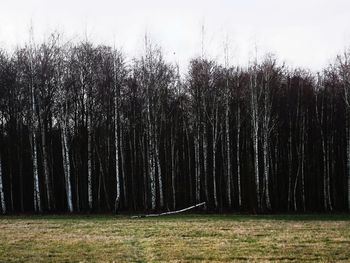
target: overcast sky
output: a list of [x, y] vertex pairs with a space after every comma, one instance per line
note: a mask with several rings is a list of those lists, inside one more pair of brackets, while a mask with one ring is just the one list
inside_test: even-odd
[[182, 68], [186, 67], [189, 59], [201, 54], [201, 28], [204, 24], [204, 50], [208, 57], [222, 61], [225, 40], [228, 39], [230, 51], [230, 63], [245, 65], [254, 54], [256, 45], [259, 55], [269, 52], [276, 54], [281, 61], [286, 61], [289, 65], [307, 67], [313, 70], [318, 70], [332, 61], [333, 57], [350, 45], [350, 0], [212, 0], [176, 0], [172, 1], [160, 0], [100, 0], [96, 1], [88, 0], [0, 0], [0, 44], [8, 48], [23, 44], [29, 37], [28, 28], [33, 24], [35, 40], [40, 41], [52, 31], [57, 30], [64, 33], [65, 38], [77, 41], [87, 35], [93, 42], [119, 46], [130, 57], [142, 53], [144, 35], [146, 31], [157, 44], [161, 45], [167, 59], [178, 62]]

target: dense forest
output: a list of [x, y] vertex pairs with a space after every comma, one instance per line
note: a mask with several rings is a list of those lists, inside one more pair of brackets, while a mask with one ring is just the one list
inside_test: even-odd
[[114, 48], [85, 41], [76, 44], [64, 42], [55, 34], [39, 45], [31, 41], [11, 52], [0, 50], [0, 212], [5, 213], [36, 212], [125, 212], [168, 211], [182, 208], [206, 201], [205, 212], [256, 212], [350, 211], [350, 51], [336, 57], [333, 63], [317, 74], [304, 69], [290, 69], [270, 54], [260, 60], [256, 59], [246, 67], [228, 65], [227, 51], [224, 65], [203, 56], [191, 60], [185, 73], [180, 75], [178, 66], [164, 60], [161, 49], [146, 39], [143, 56], [128, 61], [122, 52]]

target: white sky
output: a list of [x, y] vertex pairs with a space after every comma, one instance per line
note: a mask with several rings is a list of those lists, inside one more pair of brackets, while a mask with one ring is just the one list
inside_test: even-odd
[[23, 44], [29, 37], [28, 30], [32, 20], [35, 40], [40, 41], [52, 31], [57, 30], [64, 33], [65, 38], [77, 41], [87, 35], [93, 42], [119, 46], [130, 57], [140, 54], [143, 49], [143, 38], [146, 31], [157, 44], [161, 45], [167, 59], [178, 62], [184, 71], [186, 70], [188, 59], [201, 54], [201, 26], [205, 25], [204, 48], [207, 56], [222, 62], [225, 38], [229, 40], [231, 64], [245, 65], [255, 54], [255, 46], [257, 46], [258, 56], [268, 52], [276, 54], [280, 60], [292, 66], [303, 66], [317, 71], [332, 61], [336, 54], [341, 52], [350, 45], [350, 0], [212, 0], [175, 0], [171, 1], [163, 0], [97, 0], [0, 0], [0, 45], [10, 48]]

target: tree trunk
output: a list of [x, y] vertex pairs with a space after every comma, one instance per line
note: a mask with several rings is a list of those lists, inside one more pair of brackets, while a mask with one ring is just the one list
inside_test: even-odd
[[116, 186], [116, 194], [115, 198], [114, 207], [115, 213], [117, 213], [119, 209], [120, 197], [120, 185], [119, 166], [119, 140], [118, 131], [119, 127], [118, 116], [118, 99], [117, 94], [115, 94], [114, 103], [114, 132], [115, 138], [114, 142], [115, 150], [115, 166]]
[[346, 110], [346, 134], [347, 146], [346, 144], [347, 150], [346, 148], [347, 158], [346, 162], [347, 166], [347, 193], [348, 209], [350, 212], [350, 110], [349, 106]]
[[159, 143], [158, 136], [156, 136], [156, 147], [155, 151], [156, 155], [156, 160], [158, 175], [158, 179], [159, 193], [159, 197], [160, 207], [163, 208], [164, 206], [164, 197], [163, 188], [162, 175], [162, 171], [160, 163], [159, 148], [160, 147]]
[[292, 147], [292, 124], [291, 115], [289, 112], [289, 126], [288, 145], [288, 197], [287, 202], [288, 202], [287, 206], [287, 210], [290, 211], [291, 200], [292, 188], [292, 167], [293, 157], [292, 152], [293, 154]]
[[33, 148], [32, 157], [33, 166], [34, 186], [34, 210], [41, 213], [42, 211], [41, 203], [41, 199], [39, 183], [38, 166], [37, 149], [37, 145], [36, 134], [34, 130], [32, 133], [32, 150]]
[[302, 137], [301, 144], [301, 183], [302, 201], [303, 210], [304, 212], [306, 211], [305, 196], [305, 180], [304, 171], [305, 153], [305, 129], [306, 123], [305, 119], [305, 115], [303, 112], [302, 121], [302, 134], [301, 139]]
[[191, 164], [192, 160], [191, 155], [191, 149], [190, 144], [188, 131], [186, 126], [185, 128], [185, 132], [187, 145], [187, 158], [188, 170], [188, 174], [189, 192], [189, 199], [190, 203], [193, 203], [193, 194], [192, 177], [192, 171]]
[[121, 128], [120, 131], [120, 153], [121, 159], [122, 171], [123, 189], [124, 205], [126, 208], [128, 203], [127, 201], [127, 197], [126, 180], [126, 170], [125, 166], [124, 149], [124, 143], [123, 128]]
[[19, 142], [17, 146], [18, 148], [17, 150], [19, 166], [18, 168], [19, 170], [19, 176], [20, 194], [20, 202], [21, 212], [24, 212], [24, 198], [23, 179], [23, 162], [22, 153], [21, 151], [23, 147], [23, 142], [22, 125], [20, 121], [18, 123], [18, 132]]
[[265, 130], [263, 145], [264, 172], [264, 180], [265, 186], [264, 184], [265, 192], [265, 204], [267, 209], [270, 210], [271, 210], [271, 206], [269, 190], [269, 170], [270, 168], [268, 146], [268, 131]]
[[[208, 186], [208, 152], [207, 133], [207, 128], [206, 124], [204, 124], [202, 137], [203, 155], [203, 169], [204, 189], [205, 199], [207, 203], [209, 201]], [[199, 169], [200, 172], [200, 167]], [[200, 158], [199, 156], [198, 158]], [[200, 164], [198, 165], [200, 166]], [[199, 155], [200, 157], [200, 154]]]
[[42, 144], [43, 164], [43, 168], [45, 184], [46, 193], [48, 208], [49, 211], [53, 210], [52, 209], [52, 195], [49, 170], [48, 164], [48, 160], [46, 142], [46, 133], [45, 128], [44, 121], [42, 118], [41, 123], [41, 136]]
[[176, 187], [175, 183], [176, 183], [175, 179], [176, 175], [176, 155], [175, 148], [176, 140], [175, 131], [176, 127], [173, 127], [171, 132], [171, 136], [170, 140], [171, 144], [171, 176], [172, 190], [172, 194], [173, 208], [175, 211], [176, 207]]
[[[259, 174], [259, 152], [258, 143], [259, 127], [258, 108], [258, 104], [256, 80], [256, 76], [252, 77], [251, 77], [250, 83], [251, 93], [251, 114], [252, 130], [253, 148], [254, 170], [255, 183], [256, 191], [257, 208], [260, 212], [261, 206], [260, 183]], [[257, 73], [253, 73], [254, 75]]]
[[[199, 127], [197, 127], [197, 133], [195, 136], [195, 142], [194, 140], [195, 146], [195, 187], [196, 201], [197, 203], [200, 202], [200, 186], [201, 182], [200, 181], [201, 177], [200, 172], [200, 165], [199, 146]], [[349, 150], [350, 148], [350, 142], [349, 144]], [[350, 155], [350, 149], [349, 151], [349, 157]], [[350, 160], [349, 162], [349, 168], [350, 166]]]
[[230, 132], [229, 125], [229, 104], [228, 93], [227, 95], [226, 102], [225, 121], [225, 127], [226, 147], [226, 157], [227, 175], [226, 173], [227, 179], [227, 187], [226, 185], [227, 191], [227, 196], [228, 206], [230, 207], [232, 206], [231, 195], [231, 160], [230, 155], [231, 157], [230, 150], [230, 139], [229, 130]]
[[70, 176], [71, 170], [70, 166], [69, 153], [66, 123], [64, 123], [61, 132], [61, 141], [63, 164], [63, 168], [65, 177], [65, 181], [66, 195], [68, 211], [73, 212], [72, 192], [71, 185], [71, 174]]
[[92, 141], [92, 135], [91, 118], [91, 114], [92, 113], [88, 112], [87, 121], [87, 130], [88, 142], [87, 146], [88, 154], [88, 195], [88, 201], [89, 209], [92, 210], [93, 206], [92, 186], [92, 160], [93, 156]]
[[0, 196], [1, 208], [2, 214], [5, 214], [6, 212], [6, 205], [4, 193], [3, 181], [2, 166], [2, 157], [0, 152]]
[[241, 128], [240, 119], [240, 107], [238, 103], [237, 112], [237, 121], [236, 146], [236, 153], [237, 171], [237, 175], [238, 193], [238, 202], [240, 209], [242, 205], [241, 182], [241, 175], [240, 156], [240, 132]]

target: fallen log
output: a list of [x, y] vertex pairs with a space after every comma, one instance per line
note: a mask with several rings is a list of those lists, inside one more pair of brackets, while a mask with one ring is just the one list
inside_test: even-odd
[[207, 203], [205, 202], [203, 202], [198, 204], [179, 210], [172, 211], [156, 214], [140, 215], [136, 216], [132, 216], [131, 218], [135, 218], [150, 217], [154, 217], [168, 215], [176, 214], [191, 210], [192, 209], [202, 206], [203, 206]]

